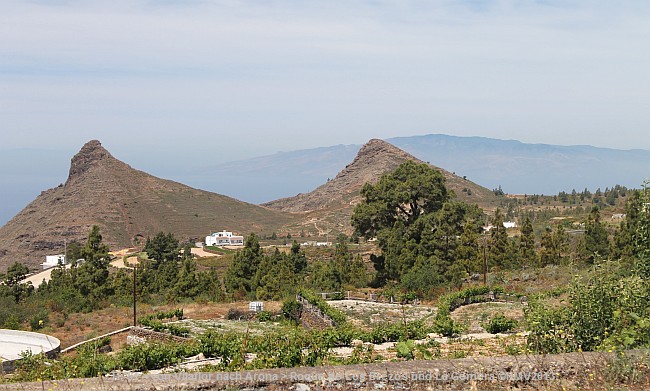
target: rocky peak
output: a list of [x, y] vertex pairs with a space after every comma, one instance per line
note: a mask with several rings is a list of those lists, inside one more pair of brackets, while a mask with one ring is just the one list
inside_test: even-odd
[[360, 155], [364, 154], [373, 153], [389, 153], [393, 154], [395, 153], [400, 154], [404, 154], [406, 153], [402, 150], [385, 141], [378, 139], [372, 139], [365, 143], [359, 151]]
[[94, 165], [101, 161], [113, 158], [111, 154], [104, 148], [98, 140], [91, 140], [85, 144], [77, 154], [72, 158], [67, 183], [80, 176], [87, 171]]
[[365, 183], [374, 183], [384, 174], [395, 169], [402, 163], [408, 160], [420, 161], [406, 152], [382, 140], [372, 139], [362, 146], [354, 160], [338, 173], [335, 178], [320, 186], [312, 192], [265, 203], [264, 206], [288, 212], [305, 212], [324, 208], [334, 203], [341, 203], [351, 205], [349, 200], [343, 200], [343, 197], [356, 196]]
[[387, 142], [377, 139], [372, 139], [362, 146], [354, 160], [338, 173], [335, 179], [350, 178], [354, 177], [357, 186], [361, 185], [366, 182], [374, 182], [383, 174], [394, 169], [406, 160], [411, 160], [420, 162], [420, 160]]

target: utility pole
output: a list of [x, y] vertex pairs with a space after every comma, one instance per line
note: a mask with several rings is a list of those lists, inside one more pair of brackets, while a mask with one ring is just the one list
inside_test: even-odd
[[487, 287], [487, 255], [486, 251], [487, 247], [487, 231], [484, 227], [483, 237], [484, 236], [483, 256], [484, 260], [483, 267], [483, 285]]
[[136, 317], [136, 276], [137, 264], [134, 264], [133, 267], [133, 324], [134, 328], [137, 324]]

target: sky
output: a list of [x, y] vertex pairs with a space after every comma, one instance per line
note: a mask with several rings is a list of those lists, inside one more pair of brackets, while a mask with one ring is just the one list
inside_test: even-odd
[[646, 1], [237, 1], [147, 1], [3, 0], [0, 4], [0, 149], [21, 147], [78, 149], [86, 140], [97, 139], [129, 154], [142, 149], [218, 151], [224, 160], [325, 145], [362, 143], [370, 139], [433, 133], [483, 136], [553, 144], [586, 144], [619, 148], [650, 148], [650, 138], [644, 136], [650, 122], [650, 3]]
[[87, 140], [99, 139], [115, 156], [143, 169], [199, 166], [292, 150], [340, 144], [361, 144], [370, 139], [438, 133], [462, 136], [479, 136], [563, 145], [582, 144], [625, 149], [650, 149], [650, 5], [648, 1], [569, 0], [523, 1], [414, 1], [402, 0], [328, 1], [95, 0], [1, 0], [0, 5], [0, 153], [28, 148], [61, 151], [63, 167]]

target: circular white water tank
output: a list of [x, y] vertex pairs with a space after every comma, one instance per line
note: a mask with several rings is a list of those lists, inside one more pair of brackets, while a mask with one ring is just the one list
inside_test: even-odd
[[47, 335], [39, 333], [14, 330], [0, 329], [0, 361], [5, 369], [8, 370], [12, 369], [15, 361], [21, 359], [21, 352], [30, 351], [34, 354], [44, 353], [49, 356], [57, 354], [60, 349], [60, 342], [57, 338]]

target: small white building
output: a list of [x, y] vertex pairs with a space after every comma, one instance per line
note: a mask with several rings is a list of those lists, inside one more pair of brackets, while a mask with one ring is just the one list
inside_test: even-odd
[[40, 265], [44, 268], [42, 269], [47, 269], [58, 266], [59, 265], [65, 265], [66, 263], [66, 256], [63, 254], [60, 254], [56, 255], [50, 255], [46, 256], [46, 261]]
[[516, 222], [514, 221], [505, 221], [504, 220], [503, 225], [506, 229], [511, 228], [516, 228], [517, 226]]
[[[506, 221], [502, 223], [503, 227], [507, 229], [512, 228], [516, 228], [517, 226], [516, 222], [512, 221]], [[490, 232], [493, 228], [494, 230], [495, 226], [491, 224], [488, 225], [483, 227], [483, 230], [486, 232]]]
[[243, 246], [244, 242], [244, 237], [242, 236], [235, 235], [231, 232], [223, 230], [224, 231], [213, 233], [205, 238], [205, 246]]
[[259, 312], [264, 311], [264, 303], [262, 302], [249, 302], [249, 311], [254, 312]]

